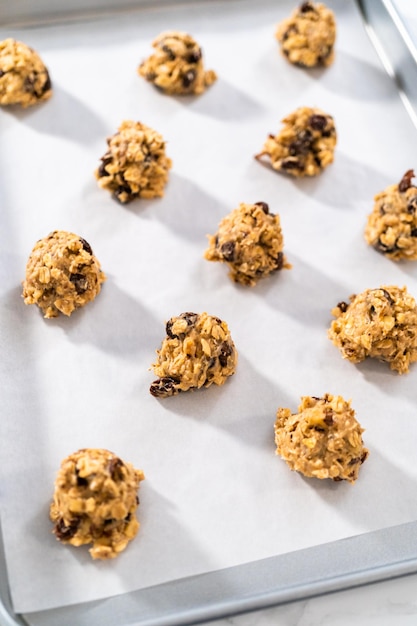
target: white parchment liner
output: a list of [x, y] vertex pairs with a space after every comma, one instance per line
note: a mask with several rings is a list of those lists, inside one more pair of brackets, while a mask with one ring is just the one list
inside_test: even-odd
[[[354, 2], [329, 2], [339, 21], [335, 64], [328, 69], [307, 71], [286, 64], [273, 37], [275, 26], [294, 7], [291, 2], [237, 0], [226, 3], [209, 2], [158, 11], [145, 10], [81, 22], [4, 32], [37, 48], [50, 70], [55, 90], [51, 101], [28, 111], [0, 111], [2, 411], [0, 445], [1, 470], [0, 507], [11, 592], [16, 612], [30, 612], [114, 595], [190, 575], [210, 571], [410, 521], [417, 517], [415, 445], [417, 426], [415, 405], [417, 366], [401, 378], [382, 363], [367, 362], [357, 366], [343, 360], [326, 336], [332, 306], [354, 293], [384, 284], [405, 285], [417, 297], [417, 264], [394, 264], [365, 245], [362, 232], [376, 192], [399, 180], [407, 169], [417, 167], [415, 130], [369, 42]], [[124, 553], [112, 562], [92, 562], [85, 548], [64, 547], [53, 537], [47, 513], [60, 460], [81, 447], [107, 447], [146, 472], [140, 491], [140, 533]], [[352, 399], [370, 454], [355, 485], [308, 480], [293, 472], [274, 453], [273, 426], [278, 406], [297, 407], [301, 395], [321, 395], [327, 391]], [[184, 311], [206, 311], [227, 320], [239, 353], [238, 373], [224, 385], [158, 402], [147, 392], [154, 375], [148, 369], [163, 338], [165, 320]], [[35, 241], [55, 229], [71, 230], [88, 240], [109, 278], [97, 300], [68, 319], [44, 320], [36, 307], [25, 307], [20, 294], [25, 264]], [[207, 233], [214, 233], [221, 218], [240, 203], [263, 200], [281, 216], [287, 258], [293, 266], [250, 289], [231, 284], [225, 267], [203, 260]], [[93, 172], [106, 148], [105, 140], [125, 118], [140, 120], [162, 132], [174, 164], [164, 199], [120, 206], [95, 184]], [[280, 119], [300, 105], [318, 106], [335, 117], [339, 138], [335, 162], [319, 178], [295, 181], [263, 167], [253, 159], [269, 133], [278, 131]], [[218, 71], [219, 81], [200, 98], [169, 98], [136, 75], [137, 64], [149, 54], [151, 39], [167, 28], [191, 32], [203, 47], [207, 67]]]

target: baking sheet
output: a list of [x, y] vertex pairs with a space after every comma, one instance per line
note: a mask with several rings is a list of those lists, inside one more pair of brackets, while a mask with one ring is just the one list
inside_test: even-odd
[[[240, 1], [134, 12], [104, 19], [4, 33], [26, 41], [39, 51], [50, 69], [56, 92], [51, 101], [31, 111], [1, 111], [2, 229], [2, 324], [4, 407], [0, 453], [3, 460], [0, 506], [11, 593], [15, 612], [32, 612], [102, 598], [305, 548], [414, 520], [417, 516], [413, 454], [415, 371], [400, 378], [381, 363], [349, 364], [325, 337], [333, 305], [351, 293], [382, 284], [405, 284], [417, 296], [416, 268], [393, 264], [365, 246], [362, 233], [374, 194], [400, 178], [415, 163], [414, 129], [392, 84], [373, 51], [354, 3], [332, 2], [339, 24], [336, 62], [331, 68], [306, 72], [287, 65], [273, 39], [274, 25], [290, 12], [293, 3], [261, 2], [255, 14], [251, 2]], [[116, 562], [92, 563], [86, 551], [60, 546], [51, 534], [47, 514], [55, 475], [62, 458], [79, 447], [107, 447], [145, 471], [139, 514], [142, 527], [136, 539]], [[274, 455], [273, 426], [277, 406], [296, 408], [300, 395], [335, 393], [351, 398], [371, 453], [356, 485], [313, 483], [293, 473]], [[240, 355], [238, 373], [224, 386], [158, 402], [147, 393], [153, 375], [148, 371], [168, 318], [185, 310], [206, 311], [227, 320]], [[43, 320], [38, 310], [23, 305], [19, 292], [27, 257], [35, 241], [57, 227], [79, 233], [90, 242], [109, 278], [97, 300], [69, 319]], [[229, 282], [225, 268], [202, 259], [208, 233], [214, 232], [220, 219], [240, 202], [268, 201], [272, 211], [280, 213], [291, 271], [282, 272], [249, 291]], [[96, 186], [92, 173], [105, 149], [105, 140], [123, 119], [139, 119], [163, 133], [174, 165], [164, 199], [121, 207]], [[339, 139], [335, 163], [316, 180], [293, 181], [268, 170], [253, 160], [268, 133], [277, 131], [280, 119], [299, 105], [319, 106], [335, 116]], [[218, 70], [220, 80], [200, 98], [166, 98], [135, 75], [136, 66], [149, 52], [151, 39], [167, 27], [190, 31], [203, 45], [207, 66]]]

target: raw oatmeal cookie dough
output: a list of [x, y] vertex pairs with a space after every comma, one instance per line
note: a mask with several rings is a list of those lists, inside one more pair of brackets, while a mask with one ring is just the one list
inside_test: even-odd
[[166, 324], [166, 337], [157, 353], [158, 357], [152, 367], [154, 372], [159, 378], [150, 385], [150, 392], [153, 396], [161, 398], [172, 396], [182, 391], [204, 387], [208, 387], [212, 384], [223, 385], [228, 377], [235, 373], [237, 361], [237, 353], [226, 322], [205, 313], [198, 314], [190, 312], [186, 312], [176, 317], [172, 317]]
[[242, 203], [221, 221], [216, 234], [209, 236], [209, 246], [205, 253], [205, 258], [210, 261], [218, 261], [227, 263], [230, 269], [229, 274], [232, 280], [240, 284], [254, 286], [259, 279], [267, 276], [275, 271], [291, 267], [287, 262], [283, 253], [283, 238], [279, 216], [270, 213], [268, 204], [264, 202], [258, 202], [254, 204]]
[[340, 302], [331, 312], [337, 318], [332, 323], [328, 333], [330, 339], [340, 350], [343, 357], [354, 363], [362, 362], [367, 356], [389, 363], [391, 369], [401, 374], [409, 372], [409, 365], [417, 360], [417, 306], [415, 300], [407, 291], [406, 287], [400, 288], [396, 286], [383, 286], [376, 289], [369, 289], [358, 295], [351, 295], [350, 303]]
[[20, 105], [24, 108], [48, 99], [52, 94], [52, 86], [48, 71], [38, 54], [24, 43], [9, 38], [0, 42], [0, 105]]
[[25, 304], [37, 304], [47, 318], [57, 317], [61, 313], [70, 316], [73, 311], [83, 306], [94, 299], [100, 292], [102, 283], [107, 279], [100, 268], [100, 264], [87, 241], [75, 234], [57, 230], [37, 242], [31, 253], [26, 266], [26, 277], [23, 283], [23, 295]]
[[139, 122], [129, 121], [123, 121], [118, 130], [114, 135], [107, 139], [108, 147], [107, 151], [101, 159], [101, 164], [95, 173], [99, 186], [110, 191], [120, 203], [125, 204], [137, 198], [154, 198], [163, 196], [169, 170], [172, 166], [172, 161], [166, 156], [164, 139], [160, 134], [151, 128]]
[[202, 50], [196, 41], [188, 34], [175, 31], [161, 33], [152, 43], [155, 52], [146, 60], [141, 63], [137, 73], [169, 95], [202, 94], [207, 87], [214, 83], [217, 77], [215, 72], [211, 70], [205, 71], [203, 63]]
[[284, 127], [277, 135], [269, 135], [260, 154], [255, 157], [259, 160], [266, 156], [274, 169], [298, 177], [317, 175], [334, 160], [334, 152], [337, 136], [333, 117], [317, 108], [300, 107], [282, 120]]
[[291, 63], [301, 66], [310, 68], [319, 65], [328, 66], [334, 61], [334, 47], [336, 36], [336, 22], [333, 12], [322, 3], [304, 2], [293, 12], [291, 16], [278, 25], [276, 36], [281, 45], [282, 52]]
[[346, 401], [340, 396], [326, 394], [321, 398], [307, 396], [302, 398], [296, 414], [292, 414], [289, 408], [278, 408], [275, 426], [276, 453], [282, 457], [290, 468], [306, 476], [321, 479], [331, 478], [335, 481], [345, 480], [353, 484], [357, 479], [360, 467], [368, 455], [368, 450], [363, 446], [362, 435], [363, 430], [355, 417], [355, 413], [350, 405], [350, 401]]
[[54, 533], [60, 542], [77, 546], [93, 544], [89, 551], [93, 559], [109, 559], [114, 558], [127, 547], [128, 542], [134, 538], [139, 529], [139, 523], [136, 517], [136, 512], [139, 502], [137, 494], [139, 484], [144, 478], [143, 472], [124, 462], [110, 451], [103, 449], [83, 449], [72, 454], [63, 460], [56, 479], [53, 501], [50, 507], [50, 518], [54, 524]]
[[395, 261], [404, 260], [417, 260], [417, 188], [411, 182], [414, 177], [414, 170], [408, 170], [399, 183], [390, 186], [375, 196], [375, 202], [373, 210], [369, 216], [365, 230], [365, 238], [367, 243], [390, 259]]

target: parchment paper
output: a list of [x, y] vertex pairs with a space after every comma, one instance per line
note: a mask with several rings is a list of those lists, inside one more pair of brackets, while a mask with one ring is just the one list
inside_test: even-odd
[[[370, 361], [357, 366], [345, 361], [327, 337], [333, 305], [355, 293], [384, 284], [405, 285], [417, 297], [417, 264], [394, 264], [367, 246], [362, 233], [376, 193], [400, 179], [406, 170], [416, 166], [416, 132], [369, 42], [354, 2], [328, 2], [337, 13], [338, 31], [336, 61], [329, 69], [306, 71], [286, 64], [273, 37], [276, 24], [292, 11], [292, 2], [238, 0], [133, 12], [61, 25], [23, 29], [1, 34], [21, 39], [38, 50], [49, 68], [55, 89], [52, 100], [31, 110], [1, 110], [1, 280], [2, 390], [0, 507], [12, 599], [16, 612], [35, 611], [104, 597], [203, 572], [211, 571], [413, 520], [417, 517], [415, 445], [417, 426], [415, 405], [417, 366], [401, 378], [384, 364]], [[146, 472], [140, 491], [140, 533], [118, 560], [92, 563], [86, 548], [65, 547], [55, 540], [47, 513], [60, 460], [81, 447], [107, 447]], [[296, 410], [301, 395], [321, 395], [327, 392], [351, 398], [370, 454], [355, 485], [310, 480], [290, 471], [275, 453], [272, 428], [279, 405]], [[240, 356], [237, 373], [225, 385], [160, 401], [148, 395], [154, 375], [148, 369], [165, 334], [165, 320], [184, 311], [206, 311], [227, 321]], [[109, 278], [98, 299], [70, 317], [45, 321], [37, 307], [25, 307], [20, 294], [26, 261], [35, 241], [55, 229], [71, 230], [88, 240]], [[294, 266], [249, 289], [232, 284], [226, 267], [203, 260], [207, 233], [214, 233], [221, 218], [240, 203], [263, 201], [281, 216], [287, 259]], [[95, 184], [93, 172], [106, 148], [105, 140], [124, 119], [138, 119], [162, 132], [174, 164], [164, 199], [120, 206]], [[300, 105], [317, 106], [334, 115], [339, 137], [335, 162], [319, 178], [296, 181], [277, 174], [254, 160], [268, 133], [278, 131], [282, 117]], [[170, 28], [188, 31], [202, 44], [207, 67], [216, 69], [220, 80], [200, 98], [169, 98], [136, 75], [137, 64], [150, 53], [150, 42], [159, 32]]]

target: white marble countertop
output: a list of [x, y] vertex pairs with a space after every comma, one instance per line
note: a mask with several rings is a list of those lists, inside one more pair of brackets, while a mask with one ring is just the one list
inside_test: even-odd
[[238, 615], [223, 619], [210, 622], [210, 626], [353, 626], [413, 626], [417, 626], [417, 574], [415, 574], [374, 584], [325, 595], [270, 608], [264, 610]]

